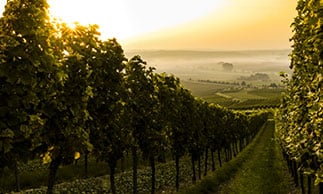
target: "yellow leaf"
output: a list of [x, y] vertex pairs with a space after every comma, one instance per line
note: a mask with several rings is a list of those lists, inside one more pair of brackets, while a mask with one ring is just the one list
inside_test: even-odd
[[54, 148], [54, 146], [52, 146], [48, 148], [48, 151], [52, 151]]
[[79, 152], [75, 152], [74, 157], [75, 161], [76, 160], [80, 158], [80, 153]]
[[51, 153], [50, 152], [46, 152], [42, 157], [42, 160], [43, 164], [47, 164], [51, 162]]

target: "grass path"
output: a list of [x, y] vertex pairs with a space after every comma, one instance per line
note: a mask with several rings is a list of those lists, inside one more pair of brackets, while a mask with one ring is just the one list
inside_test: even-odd
[[226, 183], [221, 185], [219, 191], [215, 193], [228, 194], [241, 194], [254, 194], [266, 194], [264, 193], [272, 194], [276, 194], [298, 193], [293, 186], [293, 182], [287, 173], [288, 170], [282, 157], [278, 146], [274, 139], [274, 132], [275, 124], [273, 120], [272, 121], [268, 121], [266, 126], [262, 135], [261, 135], [248, 159], [242, 164], [240, 169], [231, 180]]

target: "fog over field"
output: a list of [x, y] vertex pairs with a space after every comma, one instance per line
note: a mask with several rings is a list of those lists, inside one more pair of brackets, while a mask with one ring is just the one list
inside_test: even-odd
[[[280, 80], [279, 73], [281, 71], [289, 73], [290, 72], [289, 65], [289, 56], [290, 50], [267, 50], [245, 51], [201, 51], [179, 50], [147, 50], [143, 51], [136, 51], [126, 52], [126, 56], [129, 58], [135, 55], [139, 55], [151, 66], [155, 67], [157, 72], [164, 72], [173, 74], [183, 80], [206, 80], [229, 81], [238, 81], [242, 76], [246, 77], [258, 73], [264, 73], [268, 74], [271, 80], [276, 82]], [[222, 64], [225, 63], [229, 63], [233, 64], [233, 69], [230, 71], [224, 71]]]

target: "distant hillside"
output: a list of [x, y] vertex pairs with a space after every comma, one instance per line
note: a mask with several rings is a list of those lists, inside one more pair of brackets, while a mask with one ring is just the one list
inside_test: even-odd
[[[204, 79], [223, 81], [233, 81], [243, 77], [247, 77], [257, 73], [265, 73], [269, 75], [271, 80], [280, 81], [279, 72], [283, 71], [288, 73], [291, 72], [289, 68], [289, 56], [290, 50], [286, 49], [287, 50], [261, 50], [239, 51], [217, 51], [183, 50], [147, 50], [127, 51], [125, 55], [129, 58], [135, 55], [140, 55], [144, 60], [148, 62], [148, 65], [156, 67], [158, 72], [165, 72], [173, 74], [185, 80], [191, 79], [195, 80]], [[234, 68], [229, 72], [224, 72], [221, 64], [228, 63], [233, 64]]]
[[149, 58], [154, 57], [168, 58], [179, 57], [188, 58], [186, 57], [192, 58], [201, 57], [205, 58], [224, 57], [230, 57], [237, 58], [241, 57], [245, 58], [254, 57], [271, 57], [269, 56], [277, 57], [286, 58], [290, 52], [292, 50], [286, 49], [284, 50], [256, 50], [234, 51], [210, 51], [188, 50], [140, 50], [126, 51], [126, 56], [130, 57], [134, 55], [138, 55], [144, 56]]

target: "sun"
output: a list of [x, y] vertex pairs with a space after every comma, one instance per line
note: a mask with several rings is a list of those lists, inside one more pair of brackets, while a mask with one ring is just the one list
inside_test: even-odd
[[[50, 7], [49, 11], [51, 16], [60, 19], [64, 22], [70, 24], [77, 22], [84, 25], [92, 24], [96, 24], [100, 26], [100, 31], [103, 38], [116, 38], [119, 40], [124, 40], [138, 36], [146, 33], [159, 31], [166, 28], [172, 27], [198, 19], [223, 8], [226, 2], [231, 0], [205, 0], [201, 1], [191, 0], [134, 0], [82, 0], [48, 0]], [[0, 13], [3, 12], [6, 0], [0, 0]]]
[[131, 30], [128, 26], [124, 25], [130, 22], [129, 21], [125, 10], [123, 1], [118, 1], [90, 0], [92, 1], [84, 0], [48, 0], [50, 7], [49, 11], [50, 11], [51, 16], [58, 18], [67, 23], [70, 24], [77, 22], [83, 25], [94, 24], [98, 24], [103, 37], [117, 37], [121, 39], [128, 37]]
[[145, 33], [157, 31], [169, 27], [175, 26], [179, 24], [191, 21], [203, 16], [223, 6], [225, 0], [205, 0], [201, 2], [197, 2], [196, 0], [152, 0], [117, 0], [90, 0], [48, 0], [50, 7], [50, 13], [54, 16], [60, 18], [67, 23], [71, 23], [78, 22], [85, 25], [90, 24], [98, 24], [100, 27], [100, 32], [104, 38], [110, 38], [114, 37], [120, 40], [125, 40]]

